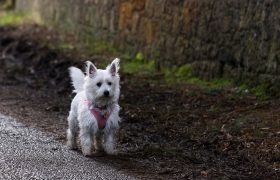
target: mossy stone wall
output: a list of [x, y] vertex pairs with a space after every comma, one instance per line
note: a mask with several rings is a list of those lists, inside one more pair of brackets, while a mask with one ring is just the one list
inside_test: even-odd
[[238, 80], [279, 83], [280, 65], [280, 0], [274, 0], [80, 0], [16, 0], [16, 10], [32, 12], [35, 18], [72, 32], [85, 40], [90, 39], [104, 40], [119, 48], [134, 54], [140, 52], [144, 54], [146, 58], [153, 59], [167, 66], [188, 64], [192, 64], [194, 74], [207, 78], [222, 77], [230, 77]]

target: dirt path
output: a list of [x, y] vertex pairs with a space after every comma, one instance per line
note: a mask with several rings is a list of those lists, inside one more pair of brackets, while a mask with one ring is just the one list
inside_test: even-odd
[[31, 128], [23, 124], [17, 122], [17, 120], [7, 116], [0, 114], [0, 157], [0, 179], [56, 179], [78, 179], [89, 180], [93, 179], [110, 180], [134, 180], [136, 179], [123, 173], [117, 168], [113, 168], [106, 164], [87, 158], [74, 151], [70, 151], [66, 146], [62, 146], [61, 143], [57, 142], [51, 137], [39, 131], [35, 128]]
[[[122, 107], [121, 116], [123, 120], [119, 134], [118, 147], [121, 155], [114, 157], [98, 157], [96, 160], [111, 164], [121, 169], [147, 179], [165, 179], [169, 178], [180, 179], [212, 178], [235, 179], [279, 179], [280, 173], [280, 133], [279, 100], [258, 101], [255, 97], [249, 94], [239, 92], [235, 89], [219, 90], [212, 91], [185, 84], [169, 85], [165, 83], [161, 75], [136, 75], [122, 74], [122, 87], [120, 103]], [[65, 144], [65, 132], [67, 125], [66, 119], [71, 98], [71, 89], [67, 72], [67, 68], [73, 64], [83, 66], [77, 60], [84, 56], [74, 53], [68, 54], [47, 48], [42, 41], [45, 37], [49, 41], [55, 41], [56, 37], [52, 31], [33, 25], [26, 25], [18, 27], [0, 27], [0, 50], [1, 56], [0, 63], [1, 67], [0, 72], [0, 113], [14, 115], [26, 125], [38, 128], [53, 134], [58, 140]], [[94, 60], [97, 64], [103, 61], [105, 56], [97, 56]]]

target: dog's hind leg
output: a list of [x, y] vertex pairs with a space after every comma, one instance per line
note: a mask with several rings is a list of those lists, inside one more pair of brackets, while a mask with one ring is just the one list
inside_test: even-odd
[[67, 130], [67, 146], [71, 149], [77, 149], [77, 142], [78, 128], [78, 124], [77, 117], [72, 114], [74, 113], [70, 112], [68, 118], [68, 126], [69, 126]]

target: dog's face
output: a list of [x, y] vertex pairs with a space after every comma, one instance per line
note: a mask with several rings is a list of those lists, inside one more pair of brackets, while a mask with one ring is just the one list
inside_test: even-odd
[[87, 63], [87, 74], [85, 82], [85, 87], [84, 87], [88, 100], [90, 100], [100, 106], [104, 106], [112, 102], [113, 101], [118, 101], [119, 95], [119, 77], [118, 73], [119, 65], [119, 59], [115, 59], [105, 70], [99, 69], [98, 69], [90, 62]]

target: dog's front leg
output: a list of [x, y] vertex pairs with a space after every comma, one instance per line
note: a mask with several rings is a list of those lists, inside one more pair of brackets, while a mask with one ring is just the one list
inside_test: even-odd
[[114, 136], [115, 132], [114, 131], [110, 131], [108, 132], [107, 132], [103, 135], [105, 135], [104, 139], [104, 143], [103, 147], [106, 153], [110, 155], [114, 155], [118, 153], [117, 152], [115, 148], [115, 140]]
[[92, 154], [93, 138], [93, 133], [92, 133], [90, 128], [88, 127], [81, 127], [80, 132], [80, 136], [81, 142], [82, 152], [84, 156], [91, 156]]
[[97, 153], [103, 153], [104, 152], [102, 144], [103, 142], [103, 134], [99, 132], [100, 133], [96, 133], [94, 137], [94, 146]]

